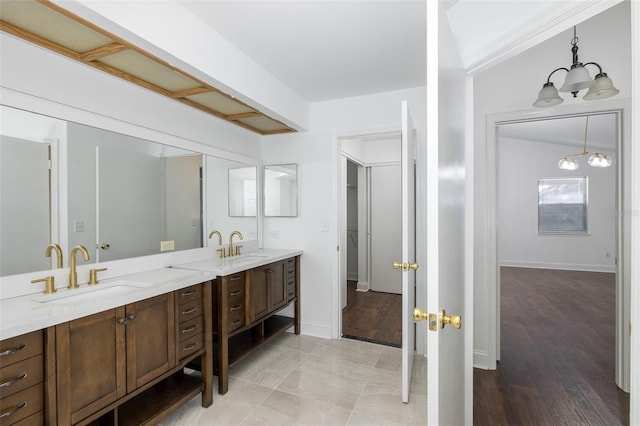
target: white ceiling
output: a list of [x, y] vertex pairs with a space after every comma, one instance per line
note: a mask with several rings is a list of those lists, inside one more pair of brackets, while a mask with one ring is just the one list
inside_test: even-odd
[[375, 1], [366, 0], [344, 1], [309, 0], [285, 1], [213, 1], [179, 0], [183, 6], [306, 100], [312, 102], [343, 98], [423, 86], [426, 86], [426, 2], [422, 0], [404, 1]]

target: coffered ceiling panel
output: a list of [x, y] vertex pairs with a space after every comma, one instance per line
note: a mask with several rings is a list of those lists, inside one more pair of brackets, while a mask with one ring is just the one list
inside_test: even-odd
[[124, 40], [52, 3], [48, 0], [20, 0], [0, 1], [0, 30], [21, 38], [145, 88], [154, 91], [184, 104], [263, 135], [294, 132], [292, 128], [210, 85], [203, 81]]

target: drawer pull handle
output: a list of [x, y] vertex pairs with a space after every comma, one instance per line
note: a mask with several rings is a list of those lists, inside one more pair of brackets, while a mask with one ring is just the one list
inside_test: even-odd
[[189, 328], [181, 330], [183, 334], [186, 334], [194, 331], [198, 329], [198, 325], [195, 325]]
[[231, 291], [230, 296], [236, 296], [241, 294], [241, 291], [239, 290], [237, 291], [232, 292]]
[[6, 382], [0, 384], [0, 388], [2, 388], [10, 386], [17, 382], [26, 378], [27, 376], [27, 374], [23, 372], [23, 373], [20, 374], [15, 378]]
[[241, 280], [242, 277], [240, 276], [235, 276], [237, 277], [233, 277], [229, 280], [233, 281], [236, 281]]
[[15, 349], [10, 349], [0, 353], [0, 356], [9, 356], [14, 354], [20, 351], [27, 347], [26, 346], [25, 344], [19, 344], [19, 345], [14, 348]]
[[197, 311], [199, 309], [196, 307], [193, 308], [185, 311], [182, 311], [182, 315], [185, 315], [193, 313]]
[[195, 343], [183, 348], [184, 353], [190, 351], [198, 347], [197, 343]]
[[128, 317], [129, 320], [132, 321], [136, 321], [137, 319], [137, 315], [135, 314], [130, 314]]
[[22, 401], [11, 410], [4, 413], [0, 414], [0, 419], [3, 419], [11, 416], [27, 405], [26, 401]]
[[239, 325], [241, 322], [241, 320], [237, 320], [233, 322], [230, 324], [233, 326]]
[[119, 324], [124, 325], [126, 325], [128, 322], [127, 318], [121, 318], [118, 320]]
[[241, 307], [241, 305], [237, 305], [237, 306], [232, 307], [231, 306], [230, 311], [234, 312], [232, 311], [236, 311], [240, 309]]
[[192, 290], [194, 291], [189, 291], [181, 293], [181, 297], [186, 297], [191, 296], [197, 293], [197, 290]]

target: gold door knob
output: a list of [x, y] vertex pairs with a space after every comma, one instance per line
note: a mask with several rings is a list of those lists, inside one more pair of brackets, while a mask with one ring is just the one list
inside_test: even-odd
[[428, 313], [422, 310], [421, 308], [415, 307], [413, 313], [413, 317], [415, 321], [420, 321], [424, 320], [428, 318]]
[[462, 320], [461, 315], [457, 314], [451, 315], [446, 315], [445, 309], [440, 309], [440, 328], [444, 328], [447, 324], [457, 329], [460, 329], [462, 324], [461, 325]]
[[393, 268], [396, 269], [401, 269], [404, 271], [408, 271], [409, 269], [416, 270], [420, 267], [417, 263], [401, 262], [394, 262], [393, 264]]

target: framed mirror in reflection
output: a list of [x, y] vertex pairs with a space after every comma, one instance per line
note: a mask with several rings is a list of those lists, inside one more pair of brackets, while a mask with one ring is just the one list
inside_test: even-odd
[[287, 217], [292, 217], [297, 216], [297, 164], [282, 164], [280, 165], [269, 165], [264, 167], [264, 216]]
[[216, 205], [228, 199], [226, 176], [228, 168], [241, 168], [244, 164], [97, 128], [0, 106], [0, 276], [45, 270], [56, 266], [58, 259], [45, 257], [45, 249], [51, 243], [60, 244], [66, 267], [70, 248], [80, 244], [88, 248], [92, 263], [156, 254], [168, 250], [186, 250], [205, 246], [209, 227], [216, 227], [226, 235], [233, 230], [240, 230], [247, 240], [257, 236], [257, 218], [230, 218], [226, 209], [220, 210]]

